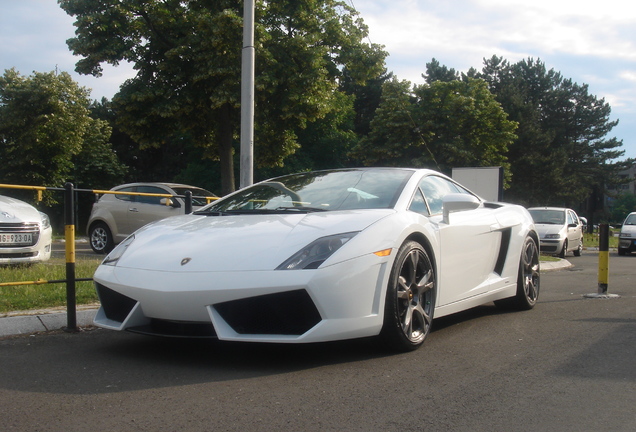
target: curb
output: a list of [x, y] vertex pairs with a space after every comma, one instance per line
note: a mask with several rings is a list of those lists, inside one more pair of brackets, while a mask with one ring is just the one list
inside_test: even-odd
[[575, 266], [565, 259], [561, 259], [558, 261], [546, 261], [540, 262], [540, 268], [541, 272], [547, 271], [546, 272], [565, 269], [573, 267]]
[[[41, 332], [46, 332], [65, 328], [67, 324], [67, 313], [55, 311], [38, 311], [35, 313], [31, 313], [23, 315], [13, 315], [0, 318], [0, 337], [26, 335]], [[78, 327], [88, 326], [93, 324], [93, 320], [98, 309], [94, 308], [78, 310], [76, 314], [76, 323]]]

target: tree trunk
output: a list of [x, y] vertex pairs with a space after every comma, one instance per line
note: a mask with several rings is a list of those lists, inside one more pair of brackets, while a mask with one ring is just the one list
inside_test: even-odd
[[235, 191], [234, 164], [233, 163], [233, 131], [231, 117], [231, 108], [229, 104], [226, 104], [221, 107], [221, 123], [219, 137], [219, 148], [221, 171], [221, 180], [222, 196], [224, 196], [234, 191]]

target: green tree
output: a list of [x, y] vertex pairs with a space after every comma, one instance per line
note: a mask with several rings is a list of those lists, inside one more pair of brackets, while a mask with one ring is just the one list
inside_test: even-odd
[[[242, 35], [242, 2], [223, 0], [101, 0], [59, 0], [61, 7], [76, 19], [77, 37], [70, 39], [68, 44], [73, 53], [83, 57], [77, 64], [76, 71], [100, 76], [102, 63], [117, 64], [122, 61], [133, 62], [138, 74], [125, 83], [113, 101], [121, 128], [144, 147], [160, 147], [176, 137], [187, 135], [201, 148], [203, 157], [221, 160], [223, 194], [234, 189], [233, 153], [237, 138], [240, 114], [240, 79]], [[345, 69], [358, 83], [382, 74], [385, 54], [379, 46], [364, 43], [368, 30], [354, 9], [341, 0], [282, 0], [277, 2], [260, 1], [256, 3], [255, 41], [257, 68], [256, 72], [255, 159], [257, 166], [277, 166], [298, 148], [296, 132], [338, 107], [338, 84]]]
[[[548, 70], [543, 62], [529, 58], [512, 65], [501, 58], [494, 56], [485, 60], [482, 72], [476, 75], [485, 80], [512, 120], [519, 122], [518, 137], [509, 148], [508, 157], [511, 165], [513, 182], [507, 193], [507, 199], [527, 205], [553, 205], [575, 207], [589, 196], [619, 183], [618, 172], [633, 164], [634, 160], [619, 161], [625, 152], [620, 149], [622, 142], [607, 136], [618, 122], [609, 120], [611, 109], [605, 101], [589, 94], [587, 85], [578, 85], [552, 69]], [[586, 211], [591, 214], [599, 209], [591, 208]]]
[[71, 178], [74, 166], [72, 158], [80, 153], [86, 138], [91, 133], [93, 121], [89, 116], [89, 93], [87, 89], [78, 86], [67, 73], [36, 73], [29, 77], [22, 76], [14, 69], [8, 69], [0, 79], [0, 169], [0, 178], [6, 183], [60, 187]]
[[468, 78], [464, 80], [437, 81], [416, 87], [411, 91], [409, 82], [393, 80], [385, 84], [382, 102], [371, 125], [371, 132], [355, 150], [355, 154], [367, 165], [402, 165], [420, 167], [433, 167], [447, 173], [454, 167], [479, 166], [507, 166], [506, 156], [507, 147], [515, 138], [516, 123], [507, 120], [507, 115], [496, 101], [483, 80]]
[[611, 217], [611, 221], [615, 223], [622, 223], [629, 213], [636, 211], [636, 196], [632, 193], [627, 192], [618, 195], [612, 203]]

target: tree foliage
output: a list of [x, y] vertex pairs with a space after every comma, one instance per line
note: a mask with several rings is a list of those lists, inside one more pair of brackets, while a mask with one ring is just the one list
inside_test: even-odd
[[515, 123], [507, 120], [507, 115], [496, 101], [483, 80], [468, 78], [464, 80], [434, 81], [429, 84], [417, 86], [412, 90], [409, 82], [393, 80], [385, 84], [382, 101], [371, 124], [371, 131], [355, 150], [355, 154], [367, 165], [386, 165], [430, 167], [449, 173], [453, 167], [480, 166], [507, 166], [506, 155], [507, 147], [514, 139]]
[[[113, 156], [109, 144], [110, 128], [102, 121], [92, 119], [89, 115], [89, 91], [75, 83], [68, 73], [35, 73], [29, 77], [22, 76], [14, 69], [9, 69], [0, 78], [0, 161], [0, 177], [3, 183], [27, 185], [60, 187], [68, 181], [85, 180], [85, 184], [98, 183], [98, 179], [119, 178], [124, 169]], [[54, 201], [49, 194], [48, 201]]]
[[508, 156], [511, 165], [513, 182], [506, 199], [529, 205], [543, 205], [576, 206], [595, 191], [603, 191], [619, 182], [618, 173], [623, 169], [633, 164], [633, 160], [618, 161], [624, 153], [620, 148], [623, 142], [608, 136], [617, 123], [609, 119], [611, 111], [609, 104], [588, 93], [588, 85], [580, 85], [562, 77], [560, 73], [546, 67], [540, 60], [527, 59], [512, 65], [501, 58], [495, 56], [484, 61], [482, 72], [475, 74], [488, 82], [491, 90], [513, 120], [519, 123], [518, 139], [510, 146]]
[[[188, 135], [201, 149], [204, 157], [221, 160], [224, 194], [234, 189], [233, 154], [239, 127], [242, 26], [242, 4], [236, 1], [222, 0], [102, 0], [59, 0], [61, 7], [76, 19], [76, 37], [69, 40], [68, 44], [73, 53], [84, 57], [75, 65], [79, 73], [101, 75], [101, 63], [117, 64], [122, 61], [132, 62], [138, 74], [123, 85], [113, 102], [121, 128], [144, 147], [159, 147], [178, 136]], [[379, 46], [364, 43], [367, 28], [354, 10], [343, 1], [329, 0], [283, 0], [275, 2], [257, 1], [255, 22], [256, 76], [255, 161], [262, 166], [277, 166], [298, 148], [297, 132], [338, 107], [338, 84], [345, 70], [358, 82], [377, 76], [383, 71], [384, 53]]]

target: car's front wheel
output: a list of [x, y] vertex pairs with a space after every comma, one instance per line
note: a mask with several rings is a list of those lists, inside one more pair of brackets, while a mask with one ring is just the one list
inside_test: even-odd
[[568, 250], [568, 243], [567, 238], [565, 241], [564, 239], [563, 247], [561, 251], [558, 255], [559, 258], [565, 258]]
[[95, 253], [102, 254], [108, 253], [112, 250], [114, 246], [114, 242], [113, 237], [110, 230], [106, 224], [102, 222], [97, 222], [90, 227], [89, 234], [89, 238], [91, 247]]
[[425, 249], [418, 242], [410, 241], [402, 245], [397, 254], [391, 273], [388, 286], [385, 307], [384, 323], [380, 336], [390, 348], [401, 351], [411, 351], [421, 346], [430, 331], [434, 313], [436, 290], [436, 278], [431, 259]]

